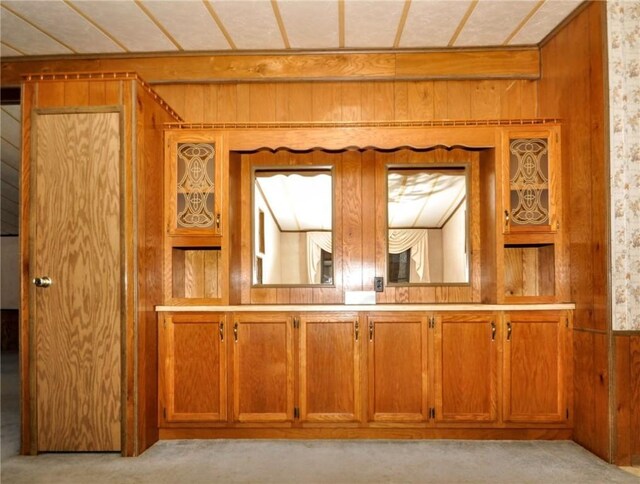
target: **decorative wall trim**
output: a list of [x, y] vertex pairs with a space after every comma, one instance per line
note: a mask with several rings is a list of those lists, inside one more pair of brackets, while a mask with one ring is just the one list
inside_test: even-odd
[[640, 0], [614, 0], [607, 2], [609, 73], [610, 139], [611, 236], [612, 298], [612, 330], [617, 331], [640, 330]]
[[395, 127], [401, 128], [408, 127], [463, 127], [512, 126], [542, 125], [550, 123], [558, 123], [562, 120], [555, 118], [537, 118], [533, 119], [523, 119], [507, 120], [503, 119], [493, 120], [441, 120], [427, 121], [423, 120], [405, 121], [383, 121], [361, 122], [304, 122], [282, 123], [274, 122], [248, 123], [165, 123], [165, 129], [281, 129], [308, 128], [372, 128]]

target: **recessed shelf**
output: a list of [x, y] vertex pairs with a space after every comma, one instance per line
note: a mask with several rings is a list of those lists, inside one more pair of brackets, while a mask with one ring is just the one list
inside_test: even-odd
[[505, 297], [520, 297], [555, 296], [555, 244], [509, 244], [504, 246], [504, 279]]
[[173, 298], [220, 299], [222, 292], [221, 282], [222, 270], [222, 264], [221, 251], [219, 247], [194, 248], [174, 247], [172, 251], [172, 262]]

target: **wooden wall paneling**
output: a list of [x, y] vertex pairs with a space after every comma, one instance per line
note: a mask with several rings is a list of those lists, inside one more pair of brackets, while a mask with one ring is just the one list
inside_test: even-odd
[[62, 106], [64, 102], [65, 85], [63, 81], [51, 81], [47, 82], [43, 82], [37, 83], [37, 107], [41, 108], [45, 108]]
[[185, 86], [178, 84], [160, 84], [153, 87], [158, 93], [183, 119], [188, 120], [185, 116], [186, 98], [186, 91]]
[[471, 98], [470, 115], [471, 119], [496, 119], [500, 118], [500, 113], [503, 81], [486, 80], [482, 80], [474, 83], [471, 94]]
[[594, 400], [594, 415], [603, 417], [603, 421], [596, 417], [595, 433], [594, 454], [602, 456], [606, 456], [606, 460], [612, 459], [611, 449], [610, 430], [611, 422], [609, 413], [610, 407], [610, 360], [611, 336], [608, 334], [596, 333], [594, 340], [594, 365], [595, 373], [592, 377], [592, 381], [595, 389]]
[[395, 120], [395, 108], [396, 107], [394, 95], [394, 83], [385, 81], [373, 83], [373, 120], [378, 121]]
[[640, 335], [636, 334], [630, 336], [630, 390], [631, 420], [630, 424], [631, 434], [631, 463], [636, 466], [640, 465], [640, 433], [632, 430], [640, 428]]
[[447, 81], [447, 119], [472, 119], [471, 112], [471, 86], [473, 83], [469, 81]]
[[595, 395], [596, 389], [591, 378], [594, 373], [594, 345], [595, 333], [579, 330], [574, 330], [574, 441], [591, 451], [595, 450], [592, 446], [595, 436], [596, 417], [595, 412]]
[[312, 83], [297, 82], [288, 85], [289, 89], [289, 121], [296, 122], [313, 121], [313, 108]]
[[243, 228], [242, 223], [242, 177], [242, 159], [240, 154], [236, 152], [229, 152], [229, 181], [228, 185], [229, 189], [229, 222], [227, 225], [229, 232], [229, 300], [230, 304], [239, 304], [242, 299], [241, 294], [243, 287], [248, 287], [250, 283], [242, 278], [245, 273], [242, 269], [242, 233]]
[[340, 91], [341, 99], [342, 121], [361, 121], [361, 108], [362, 104], [361, 97], [361, 83], [357, 82], [350, 82], [348, 83], [340, 83], [337, 85]]
[[[248, 121], [253, 122], [276, 122], [276, 84], [248, 84], [249, 96], [248, 100], [250, 104], [249, 115]], [[245, 99], [241, 99], [241, 104], [244, 104]]]
[[631, 338], [626, 335], [614, 336], [615, 360], [615, 374], [616, 378], [615, 393], [615, 415], [616, 429], [615, 452], [615, 460], [618, 465], [631, 465], [631, 440], [632, 442], [631, 421], [632, 406], [631, 397], [631, 360], [630, 342]]
[[234, 122], [238, 119], [237, 115], [238, 93], [235, 84], [223, 84], [218, 86], [217, 92], [218, 98], [218, 115], [217, 122]]
[[362, 223], [365, 216], [368, 212], [364, 211], [364, 200], [362, 196], [362, 153], [358, 151], [350, 151], [342, 153], [342, 167], [343, 181], [342, 186], [345, 196], [342, 204], [335, 208], [342, 211], [342, 233], [343, 247], [342, 251], [343, 283], [345, 291], [358, 291], [363, 289], [363, 236]]
[[497, 272], [498, 268], [497, 257], [498, 244], [496, 238], [496, 203], [495, 199], [497, 194], [496, 187], [496, 154], [499, 150], [491, 149], [482, 151], [479, 156], [479, 192], [480, 223], [481, 256], [480, 271], [481, 303], [495, 303], [497, 299]]
[[89, 105], [106, 105], [106, 85], [109, 81], [93, 81], [88, 84], [88, 101]]
[[[37, 437], [35, 433], [36, 429], [31, 426], [32, 422], [31, 411], [35, 412], [35, 365], [30, 364], [32, 357], [31, 348], [33, 340], [30, 329], [31, 314], [29, 300], [33, 290], [30, 275], [30, 237], [22, 236], [20, 240], [20, 289], [21, 293], [20, 304], [19, 368], [21, 382], [20, 389], [20, 427], [21, 435], [20, 454], [29, 454], [37, 450]], [[21, 92], [22, 120], [21, 127], [22, 131], [21, 154], [20, 228], [22, 235], [27, 234], [31, 223], [30, 219], [31, 205], [30, 195], [35, 187], [31, 187], [31, 163], [32, 151], [30, 141], [32, 137], [32, 109], [38, 106], [38, 84], [32, 83], [24, 83]]]
[[203, 101], [203, 122], [218, 122], [218, 92], [220, 85], [216, 84], [209, 84], [204, 86]]
[[394, 115], [394, 120], [409, 120], [408, 82], [404, 81], [393, 81]]
[[434, 114], [434, 82], [430, 81], [407, 81], [407, 88], [408, 120], [431, 120], [435, 119]]
[[361, 195], [362, 199], [360, 233], [362, 246], [361, 250], [362, 262], [362, 290], [369, 291], [374, 290], [374, 278], [377, 275], [384, 276], [384, 274], [376, 274], [376, 233], [378, 224], [382, 222], [376, 215], [376, 209], [375, 188], [376, 178], [375, 155], [370, 149], [361, 153]]
[[340, 84], [335, 82], [320, 82], [312, 84], [312, 116], [315, 121], [329, 121], [342, 120], [341, 93], [340, 88]]
[[91, 81], [65, 81], [64, 92], [64, 106], [86, 106], [90, 105], [89, 96], [89, 85]]
[[384, 277], [384, 291], [376, 293], [376, 303], [390, 303], [395, 302], [395, 287], [388, 286], [387, 255], [387, 227], [388, 223], [387, 206], [387, 170], [386, 165], [390, 158], [388, 154], [376, 150], [373, 154], [373, 160], [375, 164], [375, 241], [375, 277]]
[[185, 99], [184, 118], [196, 123], [205, 121], [205, 107], [204, 103], [205, 99], [205, 86], [201, 84], [190, 84], [185, 86]]
[[434, 119], [439, 120], [446, 119], [450, 119], [448, 105], [449, 101], [448, 92], [448, 81], [433, 81], [434, 105]]

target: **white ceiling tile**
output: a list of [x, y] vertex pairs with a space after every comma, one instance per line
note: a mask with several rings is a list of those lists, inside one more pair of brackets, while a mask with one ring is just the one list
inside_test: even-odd
[[178, 50], [175, 46], [142, 10], [132, 0], [86, 1], [76, 1], [72, 4], [112, 35], [130, 51], [134, 52], [173, 51]]
[[0, 153], [1, 159], [11, 166], [17, 169], [20, 167], [20, 151], [14, 146], [4, 139], [0, 139]]
[[17, 120], [21, 120], [21, 106], [20, 104], [16, 104], [14, 105], [4, 105], [2, 106], [2, 110], [6, 111], [8, 113], [12, 116]]
[[393, 47], [404, 5], [404, 1], [394, 0], [371, 0], [367, 1], [353, 0], [346, 0], [345, 5], [345, 47], [352, 48], [389, 48]]
[[0, 132], [3, 139], [8, 141], [16, 147], [20, 147], [21, 143], [21, 124], [6, 111], [5, 112], [4, 105], [0, 113]]
[[293, 49], [327, 49], [339, 47], [339, 33], [338, 4], [337, 0], [311, 0], [307, 1], [291, 0], [279, 0], [278, 4], [290, 45]]
[[0, 57], [8, 57], [19, 56], [24, 55], [19, 52], [5, 44], [0, 44]]
[[99, 30], [61, 0], [49, 0], [43, 9], [43, 1], [23, 0], [4, 1], [4, 4], [27, 19], [35, 25], [47, 32], [79, 53], [108, 53], [123, 52], [121, 48]]
[[210, 2], [238, 49], [284, 49], [284, 44], [270, 0], [244, 0], [240, 1], [220, 0]]
[[554, 28], [576, 8], [582, 3], [582, 0], [548, 0], [542, 6], [532, 17], [511, 41], [508, 45], [523, 45], [536, 44], [543, 40]]
[[26, 54], [32, 55], [71, 54], [72, 52], [68, 49], [48, 36], [13, 14], [4, 8], [0, 8], [0, 23], [2, 27], [1, 36], [2, 40], [13, 46]]
[[538, 0], [508, 0], [504, 1], [480, 0], [471, 14], [456, 41], [454, 46], [491, 46], [502, 45], [509, 36], [519, 24], [532, 10], [538, 4]]
[[181, 46], [185, 51], [212, 50], [219, 50], [230, 49], [230, 45], [207, 10], [201, 0], [174, 0], [170, 1], [160, 0], [146, 0], [142, 3], [151, 13], [167, 30]]
[[412, 0], [404, 30], [400, 42], [400, 47], [442, 47], [447, 46], [469, 6], [471, 1], [429, 0]]

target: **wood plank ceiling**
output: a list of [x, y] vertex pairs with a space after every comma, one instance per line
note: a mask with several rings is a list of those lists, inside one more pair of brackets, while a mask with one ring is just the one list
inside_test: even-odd
[[[0, 6], [0, 55], [3, 59], [48, 56], [74, 57], [93, 54], [126, 55], [161, 53], [235, 53], [247, 51], [316, 51], [426, 49], [525, 46], [536, 46], [581, 4], [582, 0], [174, 0], [3, 0]], [[18, 228], [19, 130], [20, 108], [2, 106], [2, 205], [1, 234], [17, 234]]]

